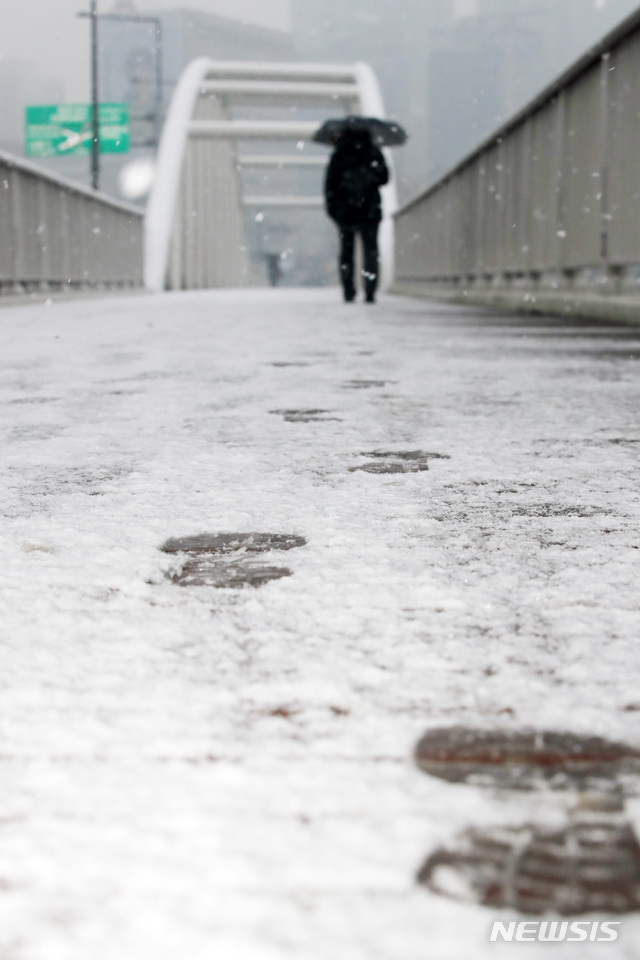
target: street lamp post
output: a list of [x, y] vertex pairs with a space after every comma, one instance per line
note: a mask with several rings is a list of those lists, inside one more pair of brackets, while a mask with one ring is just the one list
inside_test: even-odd
[[100, 178], [100, 153], [99, 130], [99, 102], [98, 79], [98, 42], [97, 29], [98, 25], [97, 0], [91, 0], [90, 5], [91, 31], [91, 76], [92, 130], [91, 171], [91, 180], [93, 189], [98, 190]]
[[91, 146], [91, 184], [94, 190], [99, 190], [100, 170], [99, 109], [98, 70], [98, 36], [97, 29], [98, 25], [97, 0], [90, 0], [90, 12], [81, 11], [76, 16], [90, 19], [91, 72], [91, 125], [92, 129]]

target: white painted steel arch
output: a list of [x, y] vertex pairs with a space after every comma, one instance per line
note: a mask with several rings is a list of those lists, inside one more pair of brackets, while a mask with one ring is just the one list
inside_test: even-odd
[[[368, 64], [336, 65], [230, 62], [199, 58], [186, 67], [174, 92], [160, 142], [156, 175], [146, 214], [145, 283], [151, 290], [245, 285], [247, 274], [247, 260], [243, 232], [243, 210], [246, 205], [321, 207], [321, 198], [290, 196], [242, 197], [239, 167], [278, 165], [283, 169], [317, 165], [323, 161], [308, 157], [238, 154], [238, 142], [245, 140], [309, 141], [318, 126], [317, 122], [232, 120], [228, 103], [263, 105], [285, 104], [326, 106], [328, 115], [336, 115], [336, 103], [343, 104], [344, 112], [384, 118], [384, 106], [375, 74]], [[393, 181], [382, 190], [383, 216], [380, 232], [381, 286], [388, 289], [393, 279], [393, 216], [397, 208], [397, 191]], [[391, 171], [393, 167], [389, 151], [384, 151]]]

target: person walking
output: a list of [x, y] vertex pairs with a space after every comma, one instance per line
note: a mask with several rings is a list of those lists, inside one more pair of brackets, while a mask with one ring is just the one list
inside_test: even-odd
[[381, 150], [374, 144], [369, 129], [346, 128], [339, 135], [334, 152], [329, 163], [325, 180], [325, 198], [327, 214], [337, 224], [340, 240], [339, 270], [345, 301], [352, 302], [356, 295], [354, 260], [356, 237], [360, 235], [363, 248], [363, 275], [365, 299], [369, 303], [374, 303], [378, 280], [379, 265], [378, 242], [378, 230], [382, 215], [380, 188], [389, 181], [389, 172]]

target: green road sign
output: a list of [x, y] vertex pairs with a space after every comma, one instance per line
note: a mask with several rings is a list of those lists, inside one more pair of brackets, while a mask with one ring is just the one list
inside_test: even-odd
[[[28, 106], [25, 110], [25, 152], [26, 156], [45, 157], [90, 153], [92, 140], [92, 112], [90, 104], [64, 104], [60, 105]], [[129, 111], [128, 104], [116, 103], [101, 103], [98, 108], [100, 153], [120, 153], [129, 151], [130, 141]]]

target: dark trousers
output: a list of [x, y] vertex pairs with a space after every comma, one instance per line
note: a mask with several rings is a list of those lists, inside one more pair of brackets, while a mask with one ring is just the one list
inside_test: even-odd
[[339, 225], [340, 239], [340, 255], [339, 264], [341, 281], [343, 288], [345, 299], [350, 300], [354, 299], [356, 291], [354, 271], [354, 261], [356, 234], [360, 234], [363, 247], [363, 268], [362, 273], [366, 298], [370, 301], [374, 298], [378, 283], [378, 270], [379, 260], [377, 235], [379, 224], [374, 221], [355, 226]]

